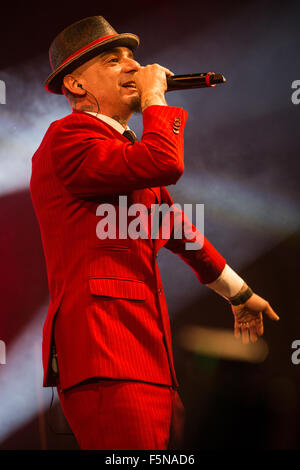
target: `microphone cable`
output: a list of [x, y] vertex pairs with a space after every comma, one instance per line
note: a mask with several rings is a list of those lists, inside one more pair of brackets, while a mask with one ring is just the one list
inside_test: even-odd
[[52, 393], [50, 405], [48, 410], [46, 414], [46, 419], [47, 425], [51, 432], [52, 432], [56, 435], [65, 436], [73, 436], [75, 439], [74, 433], [72, 432], [59, 432], [54, 429], [51, 424], [52, 404], [53, 406], [54, 398], [54, 389], [55, 388], [51, 387], [52, 391]]
[[97, 117], [100, 111], [100, 107], [97, 99], [94, 95], [83, 87], [79, 82], [77, 86], [83, 90], [88, 94], [89, 94], [93, 97], [97, 104], [97, 110], [96, 117]]

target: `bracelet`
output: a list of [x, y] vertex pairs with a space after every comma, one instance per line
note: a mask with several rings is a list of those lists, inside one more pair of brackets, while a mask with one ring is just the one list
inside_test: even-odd
[[235, 296], [229, 299], [229, 301], [232, 305], [236, 306], [245, 303], [253, 294], [253, 292], [251, 288], [249, 286], [245, 291], [240, 294], [238, 294]]

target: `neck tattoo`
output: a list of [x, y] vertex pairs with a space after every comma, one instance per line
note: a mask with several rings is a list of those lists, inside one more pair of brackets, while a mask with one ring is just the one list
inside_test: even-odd
[[118, 122], [125, 128], [127, 127], [127, 121], [120, 118], [120, 116], [116, 115], [115, 115], [111, 117], [113, 118], [111, 119], [115, 119]]
[[75, 108], [79, 111], [87, 111], [94, 112], [96, 111], [94, 106], [92, 105], [82, 105]]

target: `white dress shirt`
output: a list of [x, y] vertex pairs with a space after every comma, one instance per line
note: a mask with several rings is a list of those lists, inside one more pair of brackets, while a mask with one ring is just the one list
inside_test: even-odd
[[116, 120], [106, 115], [98, 113], [92, 112], [87, 112], [86, 110], [86, 113], [90, 114], [96, 117], [105, 122], [122, 134], [123, 134], [125, 130], [130, 130], [130, 129], [127, 125], [125, 129], [117, 120]]

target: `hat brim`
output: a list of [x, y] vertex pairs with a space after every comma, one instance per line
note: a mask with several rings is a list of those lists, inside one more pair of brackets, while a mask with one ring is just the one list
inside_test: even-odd
[[107, 39], [100, 43], [93, 45], [69, 60], [65, 62], [60, 66], [51, 74], [50, 74], [45, 83], [45, 87], [47, 91], [56, 94], [62, 94], [62, 90], [63, 78], [66, 74], [70, 73], [84, 63], [108, 49], [115, 47], [127, 47], [132, 50], [135, 50], [139, 45], [139, 37], [130, 33], [122, 33], [124, 34], [119, 34], [114, 37]]

